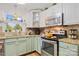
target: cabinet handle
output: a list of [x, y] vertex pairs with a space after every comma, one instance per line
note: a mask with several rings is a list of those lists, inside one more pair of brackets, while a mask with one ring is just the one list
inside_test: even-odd
[[16, 42], [16, 41], [12, 42], [6, 42], [6, 44], [10, 45]]
[[18, 41], [21, 42], [26, 42], [26, 40], [20, 40], [22, 41]]
[[64, 25], [64, 13], [62, 13], [62, 25]]

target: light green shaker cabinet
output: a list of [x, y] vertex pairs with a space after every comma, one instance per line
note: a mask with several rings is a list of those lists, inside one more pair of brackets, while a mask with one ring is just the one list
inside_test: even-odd
[[37, 50], [38, 44], [37, 40], [39, 39], [36, 37], [35, 38], [35, 43], [34, 44], [36, 52]]
[[31, 51], [35, 51], [35, 37], [33, 35], [31, 38]]
[[39, 53], [41, 53], [41, 41], [39, 36], [36, 36], [35, 39], [35, 50]]
[[18, 43], [18, 51], [17, 49], [18, 55], [21, 55], [26, 53], [26, 38], [19, 38], [18, 41], [17, 45]]
[[26, 53], [31, 52], [31, 41], [30, 37], [27, 37], [26, 40]]
[[70, 43], [59, 42], [59, 56], [78, 56], [79, 54], [79, 45], [69, 44]]
[[4, 46], [5, 44], [5, 56], [16, 56], [17, 54], [17, 46], [16, 42], [17, 44], [16, 39], [6, 39], [5, 42]]
[[40, 37], [38, 36], [29, 36], [25, 38], [23, 37], [24, 38], [20, 38], [6, 39], [5, 42], [4, 46], [5, 48], [5, 56], [13, 56], [20, 55], [31, 52], [36, 50], [38, 53], [41, 53], [41, 44]]
[[41, 41], [40, 37], [38, 37], [37, 42], [38, 43], [37, 46], [38, 44], [37, 49], [38, 53], [41, 53]]
[[59, 50], [60, 48], [59, 52], [59, 56], [78, 56], [78, 52], [74, 52], [74, 51], [63, 48], [60, 47]]

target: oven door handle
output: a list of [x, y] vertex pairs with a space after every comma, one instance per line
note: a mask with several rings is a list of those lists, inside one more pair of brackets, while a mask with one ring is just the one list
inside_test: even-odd
[[52, 44], [56, 44], [56, 41], [52, 41], [46, 40], [42, 40], [42, 42], [46, 42]]

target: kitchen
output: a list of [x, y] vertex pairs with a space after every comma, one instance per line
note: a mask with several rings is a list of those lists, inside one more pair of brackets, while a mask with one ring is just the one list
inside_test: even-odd
[[[79, 7], [79, 3], [28, 3], [24, 4], [8, 3], [0, 3], [0, 56], [33, 56], [29, 54], [36, 52], [38, 55], [39, 56], [79, 56], [79, 18], [78, 20], [79, 16], [79, 11], [78, 13]], [[34, 56], [36, 56], [35, 54]]]

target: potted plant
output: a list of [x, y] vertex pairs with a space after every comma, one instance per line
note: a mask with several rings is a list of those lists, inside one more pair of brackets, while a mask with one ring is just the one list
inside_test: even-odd
[[7, 31], [12, 32], [13, 28], [12, 26], [8, 25], [7, 26]]
[[15, 29], [16, 31], [17, 29], [20, 33], [22, 31], [22, 27], [18, 24], [16, 24]]

